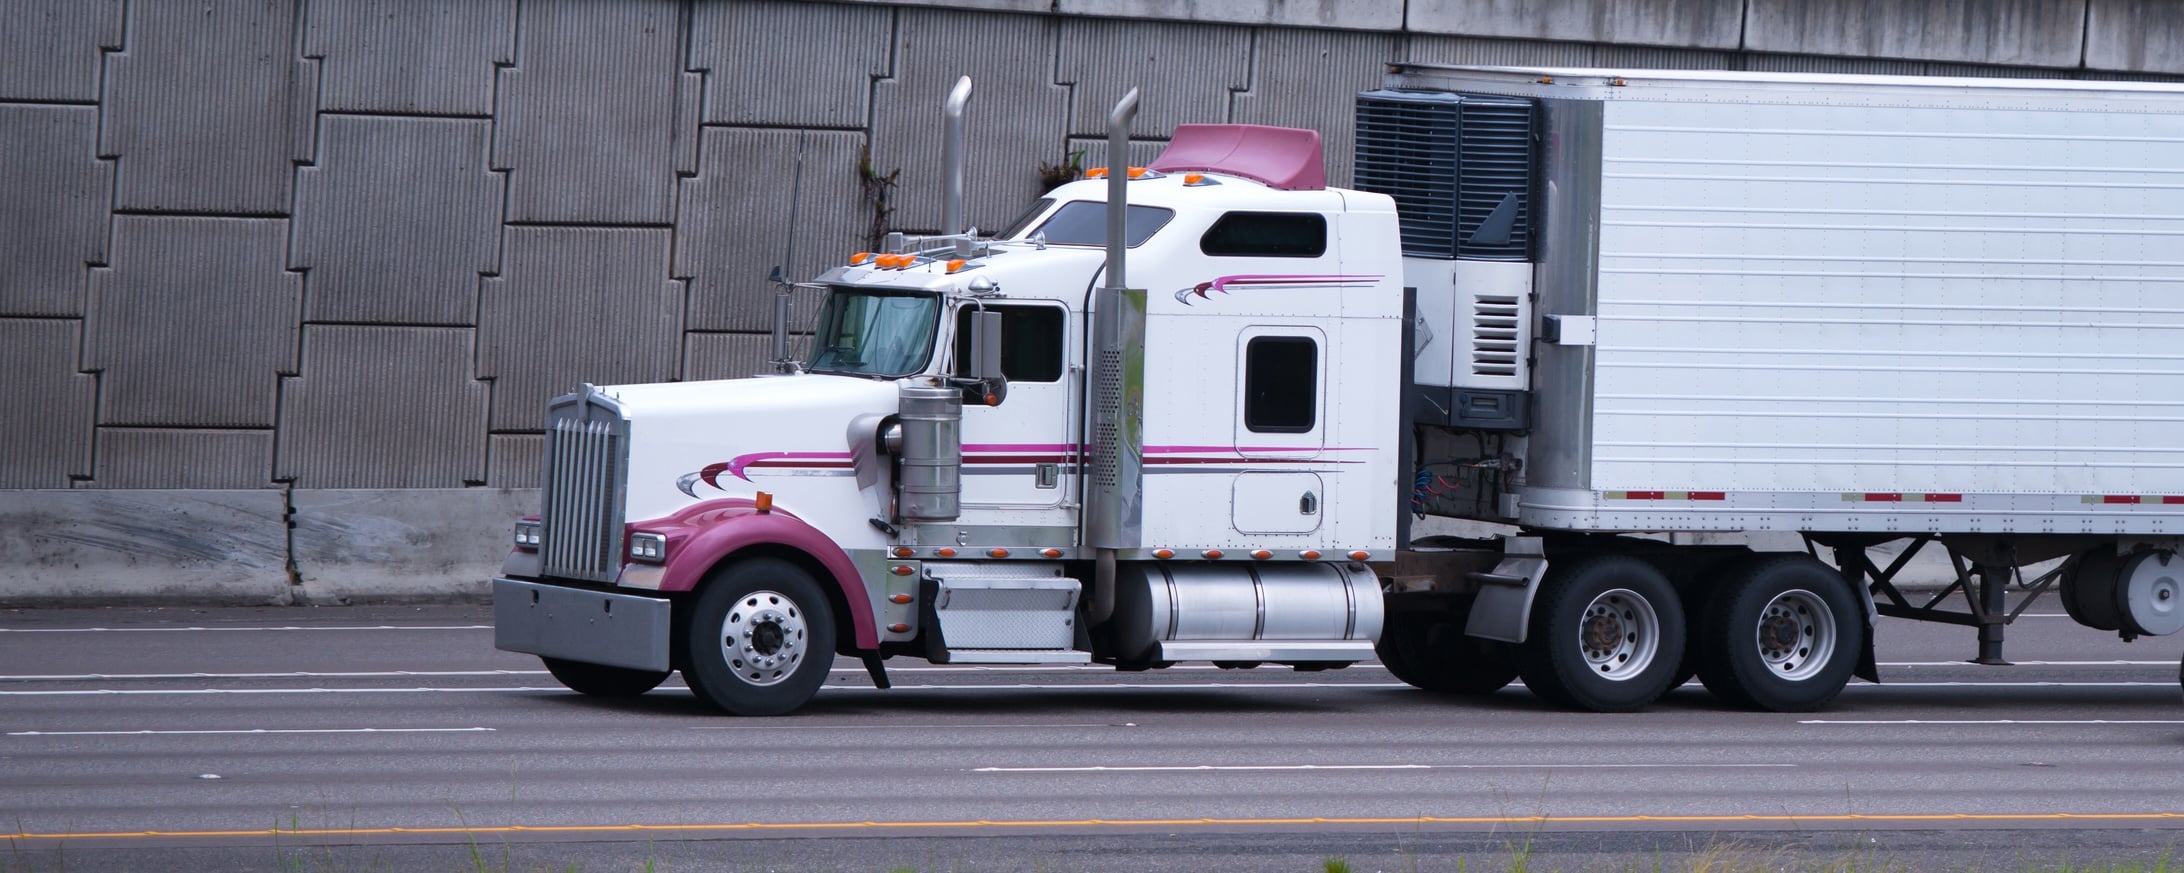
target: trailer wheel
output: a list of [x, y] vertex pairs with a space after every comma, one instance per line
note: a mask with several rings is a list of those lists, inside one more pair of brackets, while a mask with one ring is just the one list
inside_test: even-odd
[[835, 629], [827, 599], [810, 573], [792, 563], [773, 557], [740, 560], [714, 570], [694, 602], [684, 638], [684, 678], [700, 699], [729, 714], [755, 716], [788, 714], [810, 700], [822, 684], [833, 662]]
[[1705, 632], [1700, 635], [1699, 678], [1721, 700], [1739, 706], [1779, 712], [1811, 711], [1824, 706], [1837, 696], [1854, 670], [1866, 628], [1858, 604], [1840, 575], [1815, 559], [1802, 555], [1775, 555], [1755, 558], [1726, 575], [1707, 603]]
[[542, 656], [541, 660], [548, 671], [556, 680], [570, 689], [586, 695], [602, 697], [630, 697], [644, 694], [656, 687], [669, 676], [669, 671], [647, 671], [566, 660]]
[[1519, 668], [1526, 685], [1542, 698], [1561, 705], [1601, 712], [1626, 712], [1643, 708], [1664, 695], [1677, 675], [1685, 647], [1685, 619], [1676, 592], [1660, 571], [1640, 559], [1619, 555], [1599, 555], [1574, 560], [1551, 569], [1541, 584], [1532, 611], [1527, 642], [1520, 648]]
[[1450, 694], [1471, 695], [1489, 694], [1506, 686], [1516, 678], [1517, 671], [1506, 645], [1464, 634], [1463, 621], [1432, 614], [1389, 614], [1375, 649], [1383, 665], [1399, 680], [1424, 690]]

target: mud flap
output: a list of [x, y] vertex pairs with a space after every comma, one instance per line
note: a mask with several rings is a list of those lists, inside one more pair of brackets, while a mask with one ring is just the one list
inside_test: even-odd
[[1490, 571], [1469, 573], [1469, 578], [1478, 583], [1478, 591], [1465, 627], [1465, 633], [1470, 636], [1518, 644], [1526, 641], [1530, 609], [1547, 567], [1541, 539], [1536, 537], [1506, 537], [1503, 541], [1503, 559]]

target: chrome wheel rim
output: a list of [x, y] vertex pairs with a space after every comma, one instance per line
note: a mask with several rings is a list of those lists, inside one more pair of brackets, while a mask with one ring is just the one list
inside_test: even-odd
[[1831, 659], [1836, 645], [1837, 631], [1832, 613], [1815, 592], [1794, 590], [1778, 595], [1767, 603], [1760, 613], [1755, 630], [1755, 643], [1759, 656], [1772, 675], [1791, 681], [1802, 681], [1817, 675]]
[[1647, 599], [1628, 589], [1613, 589], [1595, 597], [1583, 612], [1579, 632], [1579, 645], [1592, 672], [1608, 680], [1623, 681], [1641, 675], [1652, 664], [1659, 649], [1661, 629], [1659, 617]]
[[795, 601], [778, 592], [762, 590], [745, 595], [729, 608], [720, 636], [723, 657], [731, 672], [742, 682], [756, 686], [769, 686], [782, 682], [794, 673], [804, 657], [808, 634], [805, 613]]

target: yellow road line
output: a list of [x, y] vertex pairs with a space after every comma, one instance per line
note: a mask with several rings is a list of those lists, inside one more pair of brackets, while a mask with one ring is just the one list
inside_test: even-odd
[[0, 833], [0, 840], [61, 840], [234, 837], [350, 837], [404, 835], [461, 835], [703, 832], [834, 831], [905, 829], [1246, 826], [1477, 824], [1500, 825], [1539, 824], [1759, 824], [1890, 823], [2170, 822], [2184, 823], [2184, 812], [2146, 813], [1951, 813], [1917, 814], [1533, 816], [1106, 819], [906, 821], [497, 826], [464, 827], [282, 828], [222, 830]]

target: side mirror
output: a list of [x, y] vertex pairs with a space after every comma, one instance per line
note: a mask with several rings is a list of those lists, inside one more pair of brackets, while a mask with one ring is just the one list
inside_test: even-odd
[[999, 312], [978, 311], [970, 313], [969, 326], [968, 360], [964, 362], [965, 404], [998, 406], [1007, 396], [1007, 382], [1001, 365], [1002, 335], [1002, 316]]

